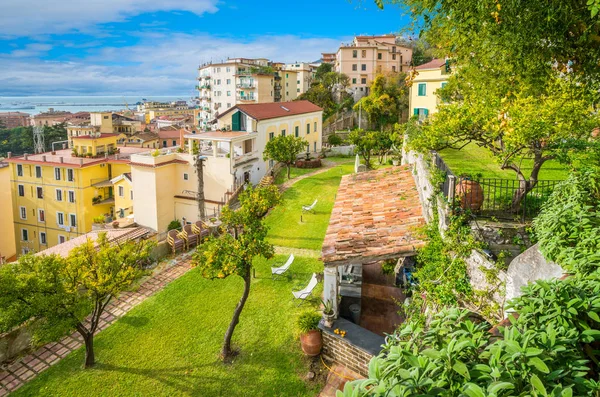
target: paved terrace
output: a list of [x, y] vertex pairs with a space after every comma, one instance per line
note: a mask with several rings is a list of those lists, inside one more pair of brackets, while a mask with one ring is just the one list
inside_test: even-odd
[[29, 154], [17, 157], [11, 157], [4, 160], [10, 162], [25, 164], [45, 165], [54, 164], [58, 166], [81, 167], [108, 162], [121, 163], [129, 163], [131, 155], [150, 151], [152, 149], [135, 147], [118, 146], [120, 152], [113, 155], [108, 155], [97, 158], [77, 157], [72, 156], [72, 149], [63, 149], [53, 152], [49, 152], [38, 154]]

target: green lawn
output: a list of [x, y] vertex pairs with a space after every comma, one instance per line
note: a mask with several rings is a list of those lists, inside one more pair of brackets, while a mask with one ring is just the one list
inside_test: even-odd
[[[224, 333], [243, 288], [242, 280], [238, 277], [212, 281], [203, 279], [197, 270], [193, 270], [171, 284], [163, 291], [145, 301], [96, 337], [96, 350], [97, 366], [89, 370], [81, 369], [83, 350], [79, 349], [17, 391], [12, 396], [218, 396], [271, 396], [275, 395], [296, 396], [315, 396], [323, 385], [305, 382], [302, 378], [307, 372], [309, 363], [302, 354], [295, 329], [296, 316], [303, 308], [297, 308], [291, 293], [292, 288], [306, 286], [312, 272], [324, 270], [322, 264], [316, 259], [297, 258], [290, 269], [293, 274], [292, 280], [271, 281], [269, 265], [285, 262], [286, 256], [279, 256], [269, 262], [262, 260], [256, 263], [258, 278], [253, 280], [250, 295], [233, 338], [234, 345], [242, 350], [231, 365], [219, 362], [218, 354]], [[316, 291], [314, 296], [320, 296], [320, 291]]]
[[[516, 172], [509, 170], [501, 170], [499, 165], [487, 149], [480, 147], [472, 143], [461, 150], [447, 149], [440, 151], [440, 155], [451, 170], [458, 176], [462, 174], [469, 174], [473, 176], [481, 173], [483, 178], [493, 178], [516, 179]], [[548, 161], [543, 165], [539, 175], [539, 180], [562, 180], [567, 178], [569, 172], [561, 164], [556, 161]], [[531, 171], [532, 160], [527, 159], [522, 162], [522, 168], [528, 178]]]
[[[292, 179], [309, 173], [318, 170], [318, 169], [305, 168], [301, 168], [291, 167], [290, 174], [290, 179]], [[280, 171], [275, 178], [275, 184], [279, 185], [287, 181], [288, 181], [287, 174], [287, 168], [283, 167]]]
[[[321, 249], [338, 188], [342, 175], [353, 172], [353, 163], [339, 165], [327, 171], [299, 181], [284, 192], [282, 203], [275, 207], [265, 220], [266, 225], [270, 227], [268, 239], [274, 245], [317, 250]], [[302, 205], [311, 205], [316, 198], [318, 202], [313, 213], [302, 213]]]

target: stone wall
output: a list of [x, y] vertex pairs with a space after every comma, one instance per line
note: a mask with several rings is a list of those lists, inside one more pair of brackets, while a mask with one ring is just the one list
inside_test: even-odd
[[492, 295], [494, 302], [498, 303], [501, 308], [503, 308], [505, 300], [504, 294], [505, 290], [504, 285], [507, 277], [506, 272], [502, 271], [498, 272], [497, 280], [490, 282], [486, 276], [486, 270], [492, 270], [496, 266], [488, 258], [481, 253], [475, 250], [472, 250], [471, 255], [464, 260], [466, 264], [471, 286], [476, 290], [494, 291]]
[[[320, 327], [322, 331], [323, 341], [323, 347], [322, 352], [323, 356], [329, 360], [340, 363], [355, 372], [366, 377], [368, 374], [369, 361], [381, 351], [381, 346], [384, 342], [384, 338], [340, 317], [334, 324], [332, 328], [327, 328], [321, 322]], [[337, 328], [348, 332], [344, 338], [333, 332]]]
[[529, 236], [526, 229], [527, 225], [518, 222], [502, 221], [496, 221], [481, 219], [471, 222], [471, 228], [475, 236], [481, 241], [485, 242], [493, 253], [498, 256], [501, 252], [507, 252], [506, 263], [509, 263], [526, 249], [532, 246]]

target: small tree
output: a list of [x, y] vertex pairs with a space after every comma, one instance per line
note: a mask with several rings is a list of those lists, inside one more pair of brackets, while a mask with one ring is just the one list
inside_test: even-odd
[[367, 168], [372, 169], [371, 155], [377, 155], [379, 158], [379, 163], [382, 164], [383, 156], [390, 151], [394, 143], [395, 135], [393, 133], [386, 131], [365, 131], [361, 129], [358, 129], [353, 131], [349, 134], [348, 139], [355, 147], [357, 152], [363, 159]]
[[95, 362], [93, 339], [103, 313], [110, 301], [122, 291], [131, 286], [142, 274], [143, 268], [150, 260], [149, 254], [152, 244], [145, 241], [137, 243], [131, 242], [117, 245], [109, 243], [105, 233], [101, 233], [95, 244], [90, 240], [72, 250], [67, 258], [56, 256], [41, 256], [25, 255], [17, 262], [6, 265], [0, 269], [0, 333], [33, 318], [37, 319], [35, 333], [37, 337], [46, 339], [59, 337], [74, 328], [83, 336], [86, 349], [84, 367], [89, 369]]
[[193, 264], [198, 267], [204, 277], [210, 279], [223, 279], [230, 276], [236, 275], [244, 279], [244, 289], [225, 334], [221, 351], [221, 359], [226, 360], [232, 355], [231, 340], [235, 329], [250, 292], [252, 267], [254, 258], [260, 256], [270, 259], [274, 254], [273, 246], [265, 241], [268, 229], [263, 225], [262, 218], [270, 208], [278, 202], [280, 196], [276, 185], [267, 187], [254, 189], [250, 187], [239, 195], [240, 208], [236, 211], [232, 211], [226, 206], [223, 210], [222, 216], [223, 226], [229, 233], [224, 233], [218, 237], [211, 237], [199, 247], [193, 258]]
[[369, 95], [364, 97], [354, 105], [354, 109], [357, 113], [361, 109], [367, 113], [369, 121], [378, 128], [382, 129], [399, 121], [403, 110], [408, 109], [408, 90], [405, 83], [405, 74], [399, 74], [386, 76], [379, 74], [371, 84]]
[[307, 147], [308, 142], [301, 138], [290, 135], [285, 136], [279, 136], [267, 142], [263, 155], [264, 160], [269, 159], [286, 164], [287, 170], [287, 176], [290, 180], [291, 165], [295, 163], [297, 156]]

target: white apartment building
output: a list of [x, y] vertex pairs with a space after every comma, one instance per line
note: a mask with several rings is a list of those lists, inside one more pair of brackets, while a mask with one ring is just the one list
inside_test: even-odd
[[240, 58], [231, 58], [223, 62], [202, 65], [199, 69], [198, 85], [199, 99], [198, 125], [203, 129], [215, 129], [217, 116], [239, 104], [279, 102], [292, 100], [297, 97], [297, 71], [288, 71], [282, 70], [283, 64], [275, 63], [263, 58], [254, 59]]
[[309, 89], [312, 82], [314, 78], [318, 65], [302, 62], [285, 64], [285, 71], [293, 71], [297, 72], [296, 89], [296, 95], [298, 96], [305, 92]]

